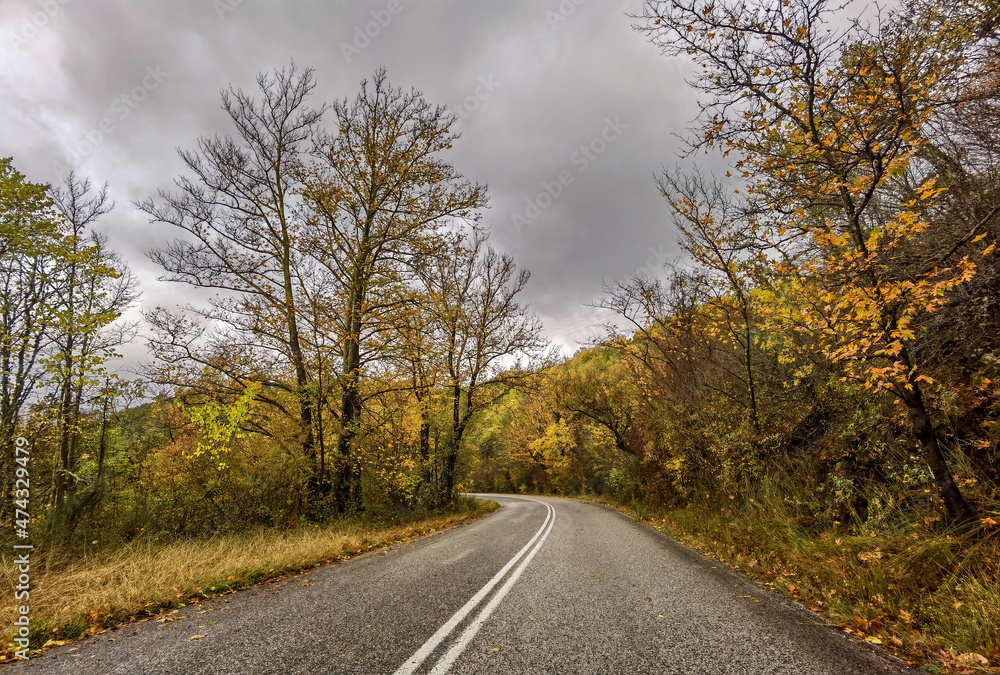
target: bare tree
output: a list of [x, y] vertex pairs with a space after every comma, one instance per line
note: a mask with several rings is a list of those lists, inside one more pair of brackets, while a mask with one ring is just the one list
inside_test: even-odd
[[514, 389], [526, 385], [532, 373], [520, 360], [538, 357], [546, 344], [541, 337], [541, 323], [519, 298], [531, 275], [525, 270], [518, 271], [511, 257], [497, 252], [486, 244], [484, 236], [477, 234], [464, 245], [457, 245], [452, 256], [440, 260], [427, 274], [425, 280], [431, 299], [431, 309], [444, 356], [445, 382], [451, 393], [451, 443], [444, 460], [441, 499], [452, 499], [455, 483], [455, 468], [464, 433], [473, 417], [481, 411], [495, 405]]
[[717, 179], [708, 178], [696, 171], [689, 174], [664, 170], [655, 183], [670, 204], [674, 224], [680, 234], [679, 245], [701, 269], [704, 286], [709, 294], [706, 305], [712, 330], [731, 340], [739, 353], [742, 368], [734, 377], [746, 391], [746, 400], [734, 396], [733, 400], [746, 407], [749, 420], [758, 435], [761, 431], [758, 388], [755, 379], [754, 356], [755, 352], [753, 295], [753, 272], [755, 267], [761, 268], [759, 256], [761, 248], [755, 238], [754, 226], [745, 209], [735, 202], [727, 186]]
[[419, 261], [439, 250], [447, 228], [459, 221], [475, 221], [487, 200], [485, 186], [468, 182], [439, 156], [458, 138], [450, 129], [457, 118], [440, 106], [431, 106], [416, 89], [406, 92], [391, 86], [383, 69], [361, 83], [361, 91], [351, 103], [345, 99], [333, 105], [339, 133], [318, 135], [315, 154], [319, 165], [309, 169], [305, 194], [316, 231], [311, 246], [338, 294], [337, 313], [331, 317], [342, 340], [342, 360], [339, 374], [341, 390], [338, 497], [356, 504], [360, 498], [352, 467], [352, 443], [360, 427], [364, 402], [360, 382], [365, 365], [380, 357], [379, 341], [392, 324], [388, 317], [394, 309], [411, 301], [404, 284]]
[[109, 201], [106, 185], [92, 195], [90, 181], [78, 179], [72, 172], [66, 179], [63, 186], [52, 191], [54, 205], [63, 214], [68, 257], [61, 269], [56, 287], [59, 315], [52, 327], [53, 351], [46, 359], [58, 397], [58, 420], [59, 452], [53, 487], [54, 513], [53, 526], [59, 528], [69, 518], [77, 479], [75, 473], [81, 436], [81, 409], [87, 390], [108, 376], [104, 365], [117, 348], [132, 341], [137, 333], [137, 322], [119, 322], [120, 317], [138, 299], [137, 280], [121, 257], [108, 249], [105, 236], [91, 229], [97, 220], [111, 211], [115, 205]]
[[[271, 397], [266, 401], [298, 419], [300, 450], [314, 460], [313, 401], [309, 390], [313, 375], [309, 371], [300, 328], [301, 299], [295, 277], [304, 223], [298, 211], [303, 147], [313, 133], [325, 108], [311, 109], [306, 102], [315, 85], [311, 68], [299, 72], [294, 65], [257, 76], [258, 96], [231, 87], [222, 92], [222, 106], [235, 126], [236, 135], [199, 138], [197, 151], [181, 151], [179, 155], [193, 175], [176, 180], [177, 193], [161, 191], [158, 199], [149, 199], [137, 205], [155, 222], [174, 226], [184, 234], [164, 248], [151, 251], [149, 257], [167, 271], [165, 279], [219, 292], [208, 307], [191, 307], [187, 310], [219, 328], [212, 334], [183, 318], [159, 309], [146, 315], [158, 332], [152, 343], [155, 352], [166, 359], [158, 379], [173, 385], [189, 384], [173, 366], [191, 365], [199, 375], [205, 368], [219, 374], [221, 383], [238, 392], [253, 380], [295, 395], [299, 408], [294, 413]], [[287, 363], [295, 377], [287, 383], [281, 375]]]

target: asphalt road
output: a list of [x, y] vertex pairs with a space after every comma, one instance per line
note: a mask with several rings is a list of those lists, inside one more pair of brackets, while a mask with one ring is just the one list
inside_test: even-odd
[[9, 666], [9, 673], [123, 674], [408, 673], [606, 673], [749, 674], [766, 673], [859, 675], [912, 672], [864, 644], [851, 640], [804, 609], [755, 586], [739, 575], [610, 509], [566, 500], [498, 495], [502, 510], [464, 527], [361, 556], [350, 561], [183, 609], [170, 622], [146, 621], [50, 651], [28, 662]]

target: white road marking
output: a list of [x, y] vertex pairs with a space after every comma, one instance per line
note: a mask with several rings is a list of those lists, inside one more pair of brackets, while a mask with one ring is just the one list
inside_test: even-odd
[[443, 675], [448, 672], [455, 661], [465, 650], [483, 625], [513, 586], [537, 552], [540, 550], [552, 529], [555, 519], [555, 513], [554, 508], [547, 504], [552, 511], [552, 518], [545, 533], [507, 581], [486, 605], [450, 650], [442, 657], [431, 671], [429, 675]]
[[[523, 571], [526, 565], [538, 550], [550, 531], [555, 519], [555, 509], [549, 504], [529, 498], [518, 498], [539, 503], [546, 507], [547, 515], [540, 528], [528, 543], [485, 585], [443, 625], [396, 671], [394, 675], [412, 675], [440, 644], [480, 603], [527, 551], [532, 549], [522, 564], [497, 595], [502, 598]], [[493, 612], [491, 608], [487, 614], [480, 613], [476, 620], [476, 626]], [[486, 607], [490, 608], [499, 602], [496, 597]], [[445, 671], [439, 671], [444, 658], [435, 667], [434, 673]], [[445, 658], [451, 655], [457, 645], [446, 654]], [[458, 656], [457, 652], [448, 663], [449, 665]], [[461, 637], [464, 640], [469, 630]]]

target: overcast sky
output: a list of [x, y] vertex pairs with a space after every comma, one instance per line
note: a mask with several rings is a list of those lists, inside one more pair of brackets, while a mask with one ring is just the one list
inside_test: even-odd
[[[0, 0], [0, 156], [13, 156], [16, 167], [35, 182], [60, 182], [68, 166], [99, 183], [107, 182], [119, 207], [99, 225], [141, 278], [144, 306], [173, 306], [191, 295], [184, 287], [157, 281], [159, 272], [144, 253], [175, 233], [152, 225], [130, 203], [169, 185], [182, 169], [174, 149], [193, 147], [198, 136], [231, 131], [219, 106], [219, 90], [229, 83], [250, 88], [257, 72], [295, 63], [316, 68], [316, 102], [355, 96], [360, 80], [384, 65], [394, 85], [419, 88], [430, 102], [446, 104], [461, 115], [461, 137], [449, 158], [467, 178], [489, 185], [491, 207], [485, 216], [495, 245], [533, 273], [526, 297], [545, 324], [547, 336], [572, 353], [606, 315], [585, 305], [601, 295], [602, 282], [624, 278], [677, 257], [676, 236], [652, 178], [662, 164], [677, 164], [678, 138], [696, 112], [696, 95], [683, 83], [692, 66], [664, 56], [633, 29], [627, 14], [641, 10], [640, 0], [214, 0]], [[144, 357], [144, 348], [137, 346], [128, 359]]]

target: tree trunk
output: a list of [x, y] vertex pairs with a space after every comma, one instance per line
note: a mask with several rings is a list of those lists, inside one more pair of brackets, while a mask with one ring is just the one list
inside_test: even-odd
[[419, 453], [422, 460], [426, 465], [430, 458], [430, 399], [429, 392], [425, 391], [422, 392], [418, 390], [416, 395], [420, 411], [419, 446]]
[[14, 447], [14, 429], [4, 421], [0, 426], [0, 476], [0, 510], [0, 514], [8, 523], [15, 513], [14, 504]]
[[326, 468], [325, 464], [326, 460], [325, 435], [323, 420], [324, 395], [322, 389], [322, 371], [320, 370], [317, 382], [318, 383], [316, 400], [317, 404], [315, 409], [316, 417], [319, 459], [318, 480], [318, 485], [320, 493], [326, 493], [328, 485], [326, 478]]
[[342, 427], [338, 445], [338, 460], [340, 464], [337, 483], [337, 499], [340, 510], [345, 511], [360, 503], [360, 491], [352, 469], [353, 454], [352, 447], [360, 421], [362, 410], [358, 384], [360, 365], [360, 347], [355, 330], [358, 326], [352, 322], [350, 333], [345, 341], [343, 367], [343, 391], [341, 420]]
[[278, 200], [279, 218], [281, 226], [281, 253], [282, 277], [284, 288], [284, 304], [291, 356], [295, 370], [300, 407], [301, 439], [301, 447], [303, 454], [315, 463], [315, 455], [311, 397], [307, 389], [308, 379], [298, 326], [296, 312], [296, 303], [292, 278], [292, 261], [291, 240], [284, 210], [284, 196], [280, 189], [282, 184], [281, 163], [280, 149], [275, 166], [275, 185], [279, 186]]
[[444, 461], [443, 474], [443, 488], [440, 499], [442, 505], [451, 502], [454, 496], [455, 470], [462, 437], [466, 425], [461, 415], [461, 399], [462, 389], [460, 385], [453, 385], [452, 436], [451, 443]]
[[944, 456], [919, 390], [915, 386], [914, 395], [907, 398], [908, 416], [911, 427], [922, 452], [924, 460], [931, 472], [939, 495], [947, 509], [949, 520], [962, 525], [976, 519], [976, 512], [965, 498], [955, 480]]
[[[74, 395], [73, 378], [75, 365], [76, 331], [75, 313], [76, 307], [76, 284], [78, 268], [77, 262], [69, 264], [67, 285], [68, 295], [66, 299], [66, 307], [68, 318], [65, 329], [65, 341], [62, 357], [64, 371], [61, 386], [59, 425], [60, 429], [59, 462], [54, 477], [54, 522], [59, 528], [65, 516], [65, 510], [72, 491], [71, 478], [74, 461], [74, 435], [77, 421], [74, 417]], [[78, 240], [79, 230], [74, 223], [72, 252], [75, 257], [78, 251]], [[75, 406], [77, 413], [80, 406]]]
[[[289, 344], [294, 365], [300, 405], [301, 431], [301, 448], [304, 455], [315, 461], [315, 455], [311, 398], [307, 390], [308, 379], [293, 307], [289, 305], [287, 309], [288, 314]], [[286, 302], [293, 302], [290, 293], [286, 298]]]
[[751, 320], [746, 299], [741, 296], [742, 308], [744, 325], [745, 329], [744, 334], [745, 343], [744, 347], [745, 351], [745, 365], [747, 376], [747, 384], [750, 403], [750, 409], [751, 419], [757, 436], [760, 437], [761, 433], [761, 427], [759, 417], [755, 383], [753, 374], [752, 361], [752, 347]]
[[71, 385], [72, 359], [67, 354], [64, 365], [67, 369], [67, 375], [61, 386], [59, 432], [59, 464], [55, 467], [54, 478], [54, 501], [53, 505], [57, 522], [62, 514], [69, 491], [68, 478], [70, 468], [70, 430], [72, 426], [71, 415], [72, 392]]
[[100, 489], [101, 481], [103, 476], [103, 472], [106, 453], [106, 441], [108, 425], [108, 396], [106, 395], [103, 403], [102, 412], [102, 417], [101, 430], [99, 444], [98, 464], [94, 490]]
[[430, 458], [430, 423], [426, 411], [422, 413], [419, 434], [419, 452], [422, 460], [426, 463]]
[[945, 505], [950, 521], [959, 524], [964, 524], [974, 520], [978, 515], [965, 498], [955, 481], [939, 443], [919, 386], [915, 378], [915, 370], [912, 366], [905, 346], [900, 356], [910, 374], [908, 378], [912, 390], [907, 392], [904, 401], [908, 409], [908, 419], [915, 437], [920, 447], [924, 460], [931, 472], [939, 495]]

